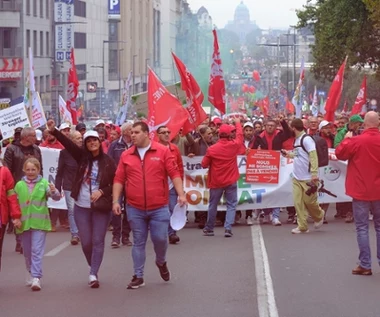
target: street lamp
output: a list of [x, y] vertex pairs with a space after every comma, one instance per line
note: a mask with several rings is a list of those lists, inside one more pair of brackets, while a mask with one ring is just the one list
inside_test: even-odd
[[133, 55], [133, 64], [132, 62], [133, 71], [132, 69], [133, 75], [133, 86], [132, 92], [133, 96], [135, 93], [135, 57], [139, 56], [137, 55]]

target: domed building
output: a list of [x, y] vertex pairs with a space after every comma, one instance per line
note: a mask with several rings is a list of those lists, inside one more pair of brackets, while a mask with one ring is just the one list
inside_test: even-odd
[[244, 1], [240, 1], [242, 2], [236, 7], [234, 15], [234, 20], [229, 22], [224, 28], [235, 33], [239, 38], [242, 45], [246, 45], [246, 36], [253, 31], [260, 29], [256, 24], [256, 22], [250, 20], [250, 13], [248, 7], [244, 3]]

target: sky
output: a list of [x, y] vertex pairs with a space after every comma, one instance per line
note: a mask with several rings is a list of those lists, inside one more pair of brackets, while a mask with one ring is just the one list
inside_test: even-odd
[[[261, 29], [277, 28], [288, 29], [290, 25], [295, 25], [297, 22], [297, 17], [294, 9], [301, 9], [303, 5], [308, 1], [304, 0], [244, 0], [244, 4], [249, 8], [251, 20], [254, 20]], [[224, 28], [228, 21], [233, 20], [236, 7], [240, 4], [241, 0], [187, 0], [190, 6], [191, 10], [196, 12], [202, 5], [206, 8], [211, 16], [215, 25], [219, 28]]]

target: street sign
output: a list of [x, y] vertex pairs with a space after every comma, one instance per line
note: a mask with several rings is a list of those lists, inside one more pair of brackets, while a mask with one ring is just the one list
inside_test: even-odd
[[120, 9], [120, 4], [121, 0], [108, 0], [108, 18], [111, 20], [119, 20], [119, 22], [121, 18]]
[[74, 0], [55, 0], [54, 5], [54, 12], [55, 32], [55, 48], [56, 52], [55, 56], [55, 60], [59, 62], [66, 61], [70, 61], [70, 53], [71, 49], [74, 45], [74, 29], [73, 25], [69, 22], [73, 22], [74, 16]]

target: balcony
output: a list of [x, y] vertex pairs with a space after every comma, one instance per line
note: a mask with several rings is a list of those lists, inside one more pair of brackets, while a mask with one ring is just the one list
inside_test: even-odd
[[0, 46], [0, 57], [8, 58], [21, 57], [22, 55], [22, 51], [21, 47], [11, 48], [1, 48]]
[[7, 28], [19, 28], [21, 24], [20, 23], [20, 15], [21, 9], [20, 4], [15, 2], [16, 1], [8, 1], [0, 0], [0, 27]]

